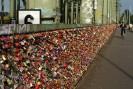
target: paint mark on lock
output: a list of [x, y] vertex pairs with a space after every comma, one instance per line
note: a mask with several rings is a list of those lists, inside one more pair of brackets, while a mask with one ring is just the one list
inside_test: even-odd
[[34, 17], [31, 15], [27, 15], [24, 20], [25, 24], [32, 24], [32, 22], [28, 22], [28, 19], [33, 20], [34, 20]]

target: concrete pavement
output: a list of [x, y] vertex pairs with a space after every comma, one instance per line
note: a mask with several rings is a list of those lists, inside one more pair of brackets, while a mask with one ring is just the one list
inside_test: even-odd
[[84, 77], [79, 83], [76, 89], [133, 89], [133, 32], [131, 32], [127, 30], [125, 35], [124, 38], [120, 36], [120, 30], [116, 30], [116, 32], [114, 33], [109, 41], [105, 47], [103, 47], [103, 48], [99, 54], [96, 59], [90, 67], [86, 73]]

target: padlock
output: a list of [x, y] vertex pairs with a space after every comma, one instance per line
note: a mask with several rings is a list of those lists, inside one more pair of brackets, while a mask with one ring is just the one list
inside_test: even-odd
[[12, 46], [8, 43], [4, 44], [5, 47], [4, 48], [8, 49]]
[[15, 45], [15, 47], [20, 47], [21, 44], [19, 43], [14, 43]]

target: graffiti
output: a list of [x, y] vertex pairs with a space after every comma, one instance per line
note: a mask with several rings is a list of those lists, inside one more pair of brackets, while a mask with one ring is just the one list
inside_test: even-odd
[[60, 13], [51, 9], [43, 7], [38, 7], [34, 9], [41, 9], [42, 16], [45, 17], [52, 17], [56, 15], [58, 16], [62, 15]]
[[17, 32], [22, 33], [31, 31], [30, 30], [29, 25], [19, 25], [17, 31]]
[[0, 28], [0, 35], [5, 34], [12, 34], [14, 30], [16, 27], [16, 25], [11, 25], [13, 24], [9, 25], [2, 25]]
[[30, 26], [25, 24], [23, 25], [10, 24], [8, 25], [2, 25], [0, 28], [0, 35], [9, 34], [18, 33], [29, 32], [30, 30]]
[[92, 1], [88, 0], [87, 0], [83, 2], [82, 5], [83, 9], [82, 12], [84, 15], [86, 19], [86, 22], [89, 23], [91, 22], [91, 18], [93, 17], [93, 10]]
[[44, 4], [49, 0], [42, 0], [43, 4]]
[[[41, 14], [42, 18], [49, 18], [56, 17], [60, 17], [62, 15], [60, 13], [51, 9], [44, 7], [38, 7], [34, 9], [41, 9]], [[53, 24], [54, 22], [50, 20], [46, 21], [43, 21], [40, 23], [45, 24]]]

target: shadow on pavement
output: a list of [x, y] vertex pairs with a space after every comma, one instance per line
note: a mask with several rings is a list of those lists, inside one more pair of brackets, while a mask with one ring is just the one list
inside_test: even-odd
[[129, 74], [121, 68], [111, 61], [107, 58], [105, 57], [101, 54], [98, 55], [100, 56], [107, 61], [112, 65], [122, 72], [124, 74], [129, 77], [129, 78], [133, 80], [133, 76]]
[[121, 36], [113, 36], [120, 39], [124, 39], [126, 41], [133, 42], [133, 41], [125, 39], [124, 35], [123, 37]]
[[124, 39], [124, 37], [120, 36], [113, 36], [120, 39]]

